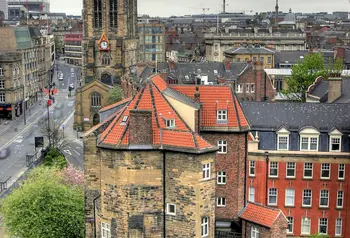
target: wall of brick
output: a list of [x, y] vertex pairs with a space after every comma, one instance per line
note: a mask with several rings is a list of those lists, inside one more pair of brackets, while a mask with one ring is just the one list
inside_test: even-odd
[[243, 221], [242, 224], [243, 222], [242, 228], [243, 226], [242, 233], [242, 237], [251, 237], [251, 231], [252, 227], [254, 227], [258, 228], [259, 234], [259, 238], [281, 238], [279, 237], [272, 236], [272, 233], [270, 229], [266, 227], [256, 224], [252, 223], [248, 221]]
[[246, 133], [234, 133], [204, 132], [200, 135], [213, 145], [217, 145], [219, 140], [226, 140], [228, 145], [227, 154], [216, 154], [216, 171], [225, 171], [227, 180], [226, 185], [216, 185], [216, 197], [226, 197], [226, 207], [216, 207], [216, 220], [221, 219], [238, 220], [238, 214], [244, 206], [244, 187], [245, 171], [244, 173], [245, 165], [245, 141]]
[[275, 221], [272, 226], [270, 230], [271, 236], [271, 237], [276, 238], [286, 238], [287, 236], [287, 230], [286, 230], [288, 226], [288, 222], [284, 215], [282, 214], [280, 214]]

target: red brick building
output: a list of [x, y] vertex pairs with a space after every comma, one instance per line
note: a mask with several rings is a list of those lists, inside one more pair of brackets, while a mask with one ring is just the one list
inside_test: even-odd
[[350, 205], [348, 197], [350, 190], [347, 173], [350, 169], [349, 138], [350, 131], [349, 104], [280, 103], [243, 102], [242, 107], [251, 125], [253, 138], [249, 141], [248, 150], [247, 189], [247, 200], [267, 206], [281, 209], [289, 221], [288, 228], [288, 236], [296, 237], [311, 235], [317, 233], [326, 234], [330, 237], [350, 237], [350, 220], [349, 213]]

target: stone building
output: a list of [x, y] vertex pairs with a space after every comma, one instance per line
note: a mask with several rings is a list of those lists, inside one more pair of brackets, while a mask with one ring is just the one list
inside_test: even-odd
[[22, 61], [21, 54], [17, 53], [1, 53], [0, 56], [0, 119], [7, 119], [12, 120], [16, 117], [21, 115], [23, 111], [23, 104], [24, 88], [22, 78]]
[[198, 121], [193, 120], [191, 126], [187, 123], [161, 92], [160, 86], [150, 82], [134, 96], [127, 106], [113, 114], [102, 123], [94, 127], [86, 133], [84, 140], [84, 162], [86, 183], [85, 204], [86, 237], [147, 237], [152, 238], [159, 237], [214, 237], [215, 223], [215, 153], [218, 148], [210, 144], [195, 132], [192, 128], [199, 127]]
[[[85, 90], [93, 81], [97, 80], [106, 85], [104, 88], [116, 86], [121, 86], [125, 97], [132, 96], [135, 90], [132, 81], [134, 74], [136, 74], [136, 68], [138, 48], [137, 21], [137, 0], [128, 0], [124, 1], [112, 0], [105, 1], [99, 0], [88, 0], [84, 2], [83, 17], [84, 21], [82, 46], [83, 50], [82, 75], [81, 87], [77, 89], [76, 97], [81, 99], [76, 105], [74, 127], [83, 130], [90, 129], [93, 125], [93, 118], [99, 116], [92, 110], [82, 110], [92, 104], [92, 95], [89, 91]], [[101, 97], [106, 99], [108, 96], [108, 90], [100, 91]], [[107, 99], [101, 102], [100, 108], [107, 105]]]

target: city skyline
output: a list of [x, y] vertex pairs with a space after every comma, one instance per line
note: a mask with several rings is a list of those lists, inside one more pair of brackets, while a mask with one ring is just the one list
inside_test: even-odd
[[[167, 0], [150, 0], [144, 1], [138, 0], [138, 10], [139, 14], [147, 14], [151, 16], [158, 16], [165, 17], [175, 15], [179, 16], [181, 15], [198, 14], [203, 13], [203, 8], [209, 8], [205, 13], [216, 13], [222, 10], [221, 0], [214, 2], [210, 0], [200, 0], [197, 6], [193, 1], [179, 0], [175, 2]], [[346, 0], [336, 0], [330, 1], [320, 0], [310, 0], [308, 1], [296, 0], [292, 2], [284, 0], [279, 0], [280, 11], [286, 12], [291, 8], [293, 12], [328, 12], [330, 13], [336, 11], [350, 11], [350, 3]], [[254, 0], [247, 0], [243, 2], [235, 2], [232, 0], [226, 0], [227, 5], [226, 10], [229, 12], [244, 12], [252, 14], [259, 12], [274, 11], [275, 0], [266, 0], [257, 2]], [[64, 12], [68, 14], [81, 15], [82, 5], [82, 1], [77, 0], [73, 1], [65, 0], [51, 0], [51, 12]]]

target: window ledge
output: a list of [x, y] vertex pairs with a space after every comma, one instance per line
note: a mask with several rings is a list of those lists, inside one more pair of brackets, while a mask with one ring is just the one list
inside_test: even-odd
[[343, 210], [345, 208], [343, 207], [337, 207], [334, 209], [339, 210]]
[[310, 209], [312, 208], [312, 206], [308, 206], [302, 205], [301, 208], [305, 208]]
[[286, 177], [287, 180], [296, 180], [296, 177]]
[[303, 180], [313, 180], [313, 177], [303, 177]]
[[295, 205], [285, 205], [286, 208], [295, 208]]
[[274, 179], [278, 179], [280, 177], [276, 176], [270, 176], [267, 178]]
[[257, 176], [255, 175], [249, 175], [250, 178], [255, 178]]
[[331, 180], [331, 178], [320, 178], [321, 181], [327, 181]]
[[341, 182], [345, 181], [345, 178], [338, 178], [337, 180]]
[[319, 209], [325, 210], [329, 210], [329, 206], [325, 207], [321, 206], [319, 206]]

